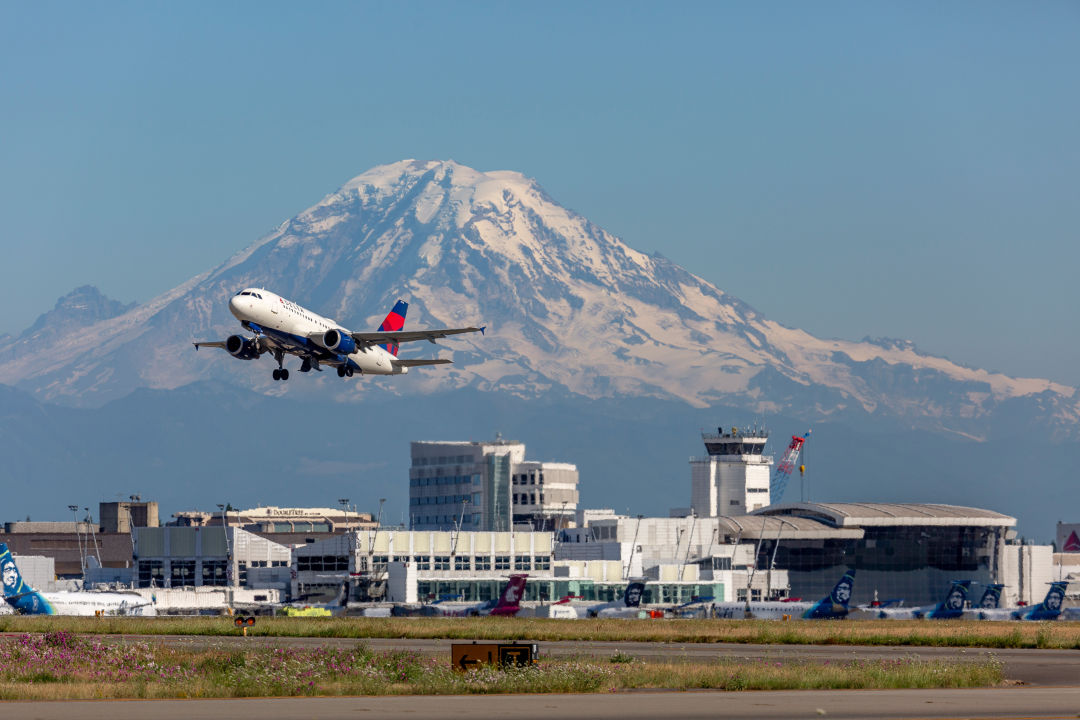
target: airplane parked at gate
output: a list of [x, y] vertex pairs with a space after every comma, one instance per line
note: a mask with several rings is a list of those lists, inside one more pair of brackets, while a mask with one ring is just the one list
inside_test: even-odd
[[814, 603], [797, 601], [722, 602], [714, 604], [713, 609], [716, 617], [738, 619], [746, 618], [771, 619], [838, 619], [847, 617], [856, 569], [848, 569], [834, 587], [828, 596]]
[[[979, 611], [977, 617], [984, 620], [1055, 620], [1062, 614], [1065, 594], [1068, 580], [1052, 582], [1046, 596], [1042, 602], [1037, 605], [1026, 607], [983, 609]], [[1073, 613], [1069, 613], [1066, 619], [1074, 619], [1068, 616]]]
[[37, 615], [137, 615], [150, 616], [157, 614], [151, 602], [136, 593], [78, 591], [38, 592], [24, 582], [13, 557], [6, 544], [0, 542], [0, 573], [4, 599], [18, 614]]
[[472, 603], [453, 601], [440, 601], [422, 606], [419, 614], [426, 616], [461, 617], [486, 616], [512, 616], [517, 614], [520, 609], [520, 603], [523, 596], [528, 574], [515, 574], [510, 576], [498, 599], [484, 602]]
[[578, 600], [568, 596], [550, 606], [544, 608], [547, 617], [562, 618], [636, 618], [642, 617], [641, 602], [644, 594], [645, 582], [641, 580], [633, 579], [628, 582], [621, 599], [611, 602], [601, 603]]
[[223, 348], [234, 357], [243, 360], [254, 360], [269, 352], [279, 366], [272, 372], [274, 380], [288, 380], [290, 371], [283, 366], [285, 355], [295, 355], [301, 359], [300, 372], [321, 371], [323, 366], [335, 367], [339, 377], [352, 377], [354, 373], [386, 375], [407, 373], [410, 367], [437, 365], [451, 363], [449, 359], [401, 359], [397, 357], [400, 343], [423, 340], [433, 343], [438, 339], [457, 334], [486, 331], [485, 327], [403, 330], [408, 304], [399, 299], [376, 332], [351, 332], [335, 322], [269, 291], [257, 288], [247, 288], [236, 293], [229, 301], [229, 310], [254, 337], [233, 335], [222, 341], [198, 341], [193, 343], [197, 351], [201, 347]]
[[971, 580], [963, 580], [961, 581], [952, 581], [949, 591], [944, 600], [932, 606], [925, 606], [906, 608], [898, 607], [878, 608], [873, 611], [876, 617], [883, 619], [954, 619], [962, 617]]

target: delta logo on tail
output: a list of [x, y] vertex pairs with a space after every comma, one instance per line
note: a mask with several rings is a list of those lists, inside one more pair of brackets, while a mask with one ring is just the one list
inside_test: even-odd
[[1072, 531], [1066, 540], [1063, 546], [1063, 552], [1080, 552], [1080, 537], [1078, 537], [1076, 531]]

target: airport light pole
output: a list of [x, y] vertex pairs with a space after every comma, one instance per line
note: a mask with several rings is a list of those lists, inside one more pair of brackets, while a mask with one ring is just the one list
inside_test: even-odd
[[344, 523], [346, 531], [347, 532], [349, 528], [348, 523], [348, 508], [349, 498], [339, 498], [338, 503], [342, 506], [344, 514]]
[[81, 572], [85, 575], [85, 556], [83, 552], [82, 541], [82, 537], [79, 528], [77, 513], [78, 507], [77, 505], [72, 504], [67, 507], [73, 514], [74, 527], [77, 537], [77, 541], [79, 552], [79, 556]]
[[229, 541], [228, 531], [226, 521], [226, 508], [229, 503], [217, 504], [221, 512], [221, 518], [222, 528], [225, 540], [226, 548], [226, 586], [232, 585], [231, 580], [233, 576], [231, 552]]

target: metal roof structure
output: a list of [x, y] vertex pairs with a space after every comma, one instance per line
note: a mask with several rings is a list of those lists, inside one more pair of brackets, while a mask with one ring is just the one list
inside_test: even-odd
[[720, 516], [716, 518], [722, 528], [721, 533], [733, 537], [739, 537], [743, 540], [756, 540], [760, 538], [773, 541], [779, 537], [780, 541], [811, 539], [861, 539], [865, 533], [860, 527], [839, 527], [815, 518], [799, 516], [780, 516], [763, 514], [761, 510], [753, 514], [740, 516]]
[[774, 517], [814, 519], [836, 528], [851, 528], [875, 526], [960, 526], [1015, 527], [1016, 518], [989, 510], [955, 505], [912, 503], [792, 503], [772, 505], [758, 510], [752, 514]]

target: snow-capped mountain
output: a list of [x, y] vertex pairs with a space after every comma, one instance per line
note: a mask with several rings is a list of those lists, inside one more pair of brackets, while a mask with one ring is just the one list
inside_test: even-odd
[[[34, 393], [41, 400], [95, 406], [140, 387], [173, 388], [211, 376], [274, 394], [320, 394], [347, 401], [375, 392], [425, 393], [464, 388], [536, 398], [552, 392], [588, 397], [643, 396], [680, 400], [697, 407], [721, 404], [807, 417], [866, 415], [980, 438], [1004, 412], [1063, 438], [1078, 436], [1080, 402], [1075, 389], [1045, 380], [1015, 378], [966, 367], [922, 353], [908, 342], [824, 340], [764, 317], [747, 304], [658, 255], [643, 254], [550, 198], [534, 181], [516, 172], [480, 172], [453, 162], [407, 160], [367, 171], [214, 269], [149, 302], [116, 314], [88, 315], [83, 322], [54, 323], [43, 315], [37, 333], [0, 340], [0, 381]], [[240, 330], [226, 308], [227, 297], [244, 286], [264, 286], [356, 330], [374, 329], [398, 296], [411, 302], [406, 327], [487, 324], [487, 336], [446, 340], [437, 348], [422, 342], [403, 348], [403, 357], [451, 356], [455, 365], [419, 370], [402, 377], [340, 379], [332, 372], [274, 384], [269, 362], [240, 363], [221, 351], [193, 352], [192, 339], [221, 339]]]

